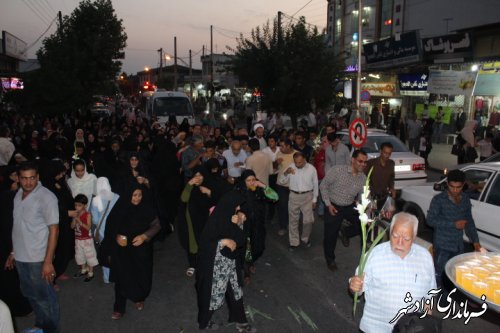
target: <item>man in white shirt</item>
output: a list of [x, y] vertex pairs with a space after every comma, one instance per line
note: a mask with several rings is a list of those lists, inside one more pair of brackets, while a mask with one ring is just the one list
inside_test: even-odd
[[228, 178], [229, 182], [233, 183], [241, 176], [242, 168], [245, 164], [245, 161], [247, 157], [246, 153], [242, 150], [241, 143], [239, 140], [234, 139], [231, 143], [231, 148], [223, 152], [223, 157], [226, 159], [228, 168]]
[[271, 159], [268, 155], [263, 152], [259, 150], [259, 142], [256, 138], [252, 138], [249, 142], [249, 147], [252, 153], [246, 160], [246, 168], [254, 171], [256, 175], [256, 178], [266, 185], [269, 185], [269, 176], [273, 171], [273, 164]]
[[[289, 221], [289, 250], [294, 251], [300, 244], [300, 240], [308, 247], [310, 247], [310, 236], [314, 219], [313, 209], [315, 209], [318, 195], [318, 179], [316, 170], [314, 166], [308, 163], [304, 154], [300, 152], [295, 152], [293, 156], [294, 163], [290, 164], [282, 176], [281, 181], [284, 183], [288, 182], [290, 191], [288, 203]], [[299, 238], [299, 224], [300, 212], [303, 216], [303, 221], [302, 236]]]
[[341, 142], [340, 136], [335, 133], [327, 133], [327, 139], [331, 145], [325, 149], [325, 174], [333, 165], [351, 165], [351, 155], [349, 150], [347, 146]]

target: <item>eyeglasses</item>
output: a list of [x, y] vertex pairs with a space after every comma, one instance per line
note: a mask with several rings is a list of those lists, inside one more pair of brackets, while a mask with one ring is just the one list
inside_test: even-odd
[[27, 177], [23, 176], [21, 176], [18, 178], [22, 181], [34, 181], [34, 180], [38, 178], [35, 176], [31, 176]]
[[392, 233], [391, 236], [391, 238], [398, 240], [401, 238], [406, 242], [410, 242], [412, 239], [412, 238], [407, 236], [396, 234], [398, 233]]

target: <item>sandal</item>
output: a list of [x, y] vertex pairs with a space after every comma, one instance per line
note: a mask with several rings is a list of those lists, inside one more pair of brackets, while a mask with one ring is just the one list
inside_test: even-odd
[[122, 318], [123, 317], [123, 313], [117, 312], [113, 312], [111, 318], [113, 320], [118, 320]]
[[137, 302], [135, 303], [135, 307], [138, 311], [142, 311], [144, 308], [144, 302]]
[[195, 268], [191, 267], [190, 267], [186, 270], [186, 274], [188, 277], [192, 277], [193, 276], [195, 272]]

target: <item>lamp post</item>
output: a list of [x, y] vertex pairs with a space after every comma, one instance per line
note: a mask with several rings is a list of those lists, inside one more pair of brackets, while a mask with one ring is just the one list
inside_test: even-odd
[[362, 43], [363, 39], [362, 30], [362, 19], [363, 7], [362, 0], [358, 0], [358, 57], [358, 61], [357, 80], [356, 103], [359, 112], [361, 113], [360, 97], [361, 91], [361, 79], [362, 75], [361, 70]]
[[144, 70], [147, 74], [147, 79], [148, 83], [150, 81], [150, 77], [149, 68], [147, 65], [144, 69]]

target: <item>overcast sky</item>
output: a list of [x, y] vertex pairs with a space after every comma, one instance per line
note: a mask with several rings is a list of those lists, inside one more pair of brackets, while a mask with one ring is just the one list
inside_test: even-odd
[[[214, 25], [214, 52], [221, 53], [226, 51], [226, 45], [236, 46], [235, 38], [242, 32], [247, 37], [251, 29], [275, 18], [279, 10], [290, 16], [297, 12], [296, 17], [303, 15], [309, 23], [317, 25], [320, 31], [326, 26], [326, 0], [114, 0], [113, 4], [118, 18], [122, 19], [128, 37], [123, 64], [123, 70], [128, 73], [135, 73], [142, 70], [145, 66], [156, 67], [159, 63], [158, 49], [162, 47], [169, 54], [174, 54], [174, 36], [177, 36], [178, 56], [188, 62], [189, 49], [192, 49], [194, 68], [201, 68], [199, 59], [203, 45], [210, 47], [210, 25]], [[78, 4], [79, 0], [0, 0], [0, 30], [8, 31], [31, 46], [49, 26], [59, 10], [65, 15], [69, 15]], [[28, 57], [33, 59], [41, 44], [41, 40], [28, 49]], [[44, 36], [48, 36], [56, 30], [55, 21]], [[285, 18], [284, 25], [291, 21]]]

